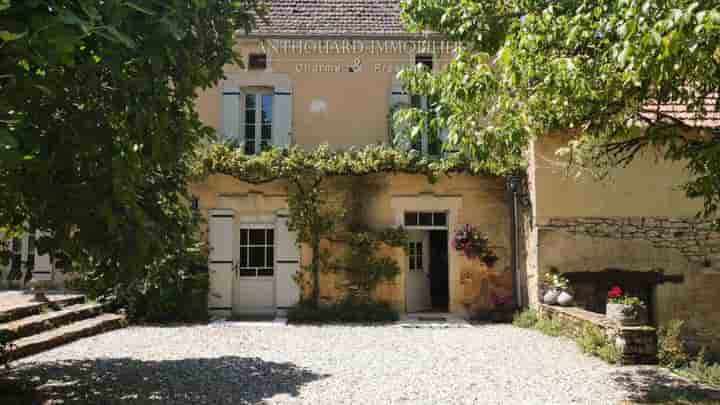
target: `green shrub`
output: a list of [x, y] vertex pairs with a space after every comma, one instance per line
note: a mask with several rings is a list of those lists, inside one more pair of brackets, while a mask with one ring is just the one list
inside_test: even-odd
[[172, 254], [159, 259], [144, 269], [144, 274], [118, 281], [113, 285], [111, 279], [93, 277], [94, 272], [83, 272], [73, 283], [73, 288], [83, 291], [92, 299], [109, 303], [113, 309], [124, 309], [131, 320], [154, 322], [203, 321], [208, 320], [207, 301], [209, 286], [209, 277], [207, 265], [207, 255], [200, 245], [186, 249], [180, 249]]
[[720, 363], [714, 363], [708, 362], [704, 348], [697, 355], [694, 359], [690, 361], [687, 367], [681, 370], [681, 374], [685, 374], [697, 381], [702, 383], [716, 386], [720, 386]]
[[553, 318], [548, 319], [540, 318], [534, 326], [534, 328], [538, 330], [547, 335], [555, 337], [563, 335], [563, 331], [565, 328], [561, 321]]
[[658, 359], [660, 364], [669, 368], [675, 368], [685, 366], [688, 362], [689, 358], [681, 339], [681, 331], [685, 321], [674, 319], [659, 328], [657, 332], [658, 338]]
[[514, 313], [512, 324], [515, 326], [522, 328], [532, 328], [536, 325], [538, 321], [538, 317], [536, 311], [531, 309], [525, 309], [525, 310]]
[[327, 307], [315, 307], [306, 303], [301, 303], [289, 310], [288, 315], [288, 321], [291, 323], [374, 323], [393, 322], [399, 319], [398, 313], [387, 303], [373, 301], [365, 303], [355, 303], [350, 300], [346, 300]]
[[7, 355], [9, 351], [13, 350], [14, 346], [12, 342], [10, 341], [12, 337], [12, 333], [7, 330], [0, 330], [0, 366], [8, 367], [8, 360]]
[[621, 354], [617, 347], [611, 342], [601, 329], [596, 326], [589, 324], [584, 324], [577, 335], [576, 342], [583, 352], [589, 354], [599, 357], [609, 363], [614, 364], [619, 363], [621, 359]]

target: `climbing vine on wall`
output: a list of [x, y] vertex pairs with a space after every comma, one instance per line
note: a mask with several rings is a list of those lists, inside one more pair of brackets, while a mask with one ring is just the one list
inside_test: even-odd
[[[345, 206], [331, 203], [328, 191], [323, 188], [323, 182], [329, 178], [343, 176], [360, 177], [376, 173], [407, 173], [425, 175], [431, 183], [441, 176], [456, 173], [479, 175], [486, 174], [499, 174], [481, 163], [464, 159], [459, 155], [435, 159], [424, 156], [415, 151], [407, 151], [383, 145], [375, 145], [338, 151], [331, 150], [328, 145], [322, 145], [315, 149], [308, 151], [296, 146], [285, 149], [270, 149], [257, 156], [245, 155], [242, 150], [230, 144], [213, 144], [204, 150], [195, 167], [195, 174], [198, 179], [211, 174], [226, 174], [248, 183], [257, 184], [279, 181], [285, 182], [288, 191], [289, 229], [297, 232], [297, 242], [307, 244], [311, 252], [311, 261], [295, 279], [301, 287], [309, 284], [311, 291], [308, 303], [316, 307], [319, 302], [319, 273], [323, 271], [343, 270], [350, 281], [350, 296], [365, 300], [378, 282], [395, 278], [400, 271], [395, 259], [375, 256], [382, 243], [391, 246], [405, 246], [406, 234], [403, 229], [372, 230], [356, 222], [358, 215], [347, 215]], [[338, 236], [350, 246], [347, 253], [341, 260], [330, 263], [329, 252], [322, 249], [321, 242]], [[344, 230], [339, 230], [348, 222], [352, 223]], [[365, 189], [359, 193], [367, 197]], [[310, 280], [306, 279], [305, 274], [310, 275]]]

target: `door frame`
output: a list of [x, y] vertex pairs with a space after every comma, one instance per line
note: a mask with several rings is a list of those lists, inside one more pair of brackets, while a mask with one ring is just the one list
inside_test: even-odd
[[[450, 231], [458, 227], [458, 219], [459, 213], [462, 208], [462, 196], [455, 194], [420, 193], [408, 195], [397, 195], [391, 196], [391, 204], [395, 217], [395, 225], [409, 229], [448, 230], [448, 275], [449, 311], [455, 313], [466, 312], [461, 300], [453, 301], [453, 297], [460, 297], [462, 293], [459, 283], [460, 277], [460, 272], [456, 265], [461, 260], [457, 252], [450, 246], [452, 238]], [[447, 216], [447, 225], [442, 227], [432, 226], [414, 226], [404, 227], [404, 212], [415, 212], [445, 212]], [[405, 296], [406, 283], [405, 276], [407, 269], [407, 260], [402, 260], [402, 274], [401, 287]], [[403, 301], [403, 311], [407, 312], [407, 308]]]

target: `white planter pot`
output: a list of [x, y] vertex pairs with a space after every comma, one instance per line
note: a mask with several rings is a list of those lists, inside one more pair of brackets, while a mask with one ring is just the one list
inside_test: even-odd
[[553, 305], [557, 303], [558, 296], [560, 295], [560, 291], [555, 289], [551, 289], [546, 292], [543, 297], [543, 303], [550, 305]]
[[609, 320], [613, 320], [621, 325], [628, 326], [647, 325], [647, 311], [643, 308], [638, 308], [635, 316], [627, 314], [630, 306], [621, 304], [608, 303], [606, 307], [606, 316]]
[[558, 305], [566, 306], [570, 305], [573, 301], [574, 297], [569, 293], [565, 291], [563, 291], [558, 295], [557, 300]]

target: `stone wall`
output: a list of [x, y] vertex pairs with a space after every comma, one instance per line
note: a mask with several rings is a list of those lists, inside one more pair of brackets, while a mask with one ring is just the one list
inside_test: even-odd
[[549, 223], [540, 228], [564, 230], [572, 234], [577, 234], [605, 238], [644, 240], [650, 241], [657, 248], [671, 248], [679, 250], [689, 261], [703, 263], [705, 267], [720, 269], [720, 231], [713, 229], [712, 220], [705, 220], [693, 218], [647, 217], [565, 217], [549, 219]]
[[[579, 217], [552, 217], [538, 222], [538, 256], [537, 273], [541, 274], [553, 270], [563, 273], [598, 272], [617, 270], [632, 272], [658, 272], [663, 277], [675, 281], [658, 284], [652, 291], [652, 317], [656, 325], [663, 325], [674, 319], [686, 321], [682, 336], [686, 343], [693, 348], [707, 347], [710, 351], [720, 353], [720, 300], [716, 294], [720, 289], [720, 232], [714, 229], [711, 222], [687, 217]], [[537, 277], [532, 279], [528, 276], [528, 283], [537, 283]]]
[[657, 336], [656, 329], [648, 326], [621, 326], [614, 322], [609, 320], [603, 315], [588, 311], [575, 307], [562, 307], [539, 304], [539, 312], [542, 317], [560, 320], [566, 327], [566, 332], [572, 337], [576, 337], [579, 332], [585, 324], [589, 323], [600, 328], [621, 353], [621, 364], [657, 364]]

